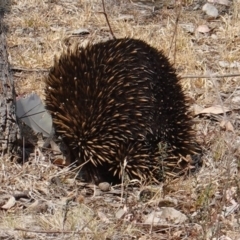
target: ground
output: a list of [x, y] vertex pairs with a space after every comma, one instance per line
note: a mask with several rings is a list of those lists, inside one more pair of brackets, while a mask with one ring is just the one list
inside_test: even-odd
[[[195, 174], [164, 183], [159, 186], [147, 186], [129, 183], [123, 186], [95, 186], [91, 184], [85, 184], [75, 179], [76, 173], [64, 168], [60, 168], [50, 162], [47, 157], [34, 153], [31, 161], [20, 164], [5, 158], [1, 160], [0, 181], [0, 239], [107, 239], [111, 240], [124, 239], [233, 239], [240, 239], [239, 207], [240, 201], [240, 183], [239, 179], [240, 149], [240, 0], [214, 2], [219, 14], [217, 18], [210, 17], [201, 10], [206, 1], [155, 1], [155, 7], [146, 1], [131, 0], [105, 0], [105, 8], [115, 37], [132, 37], [144, 40], [154, 47], [161, 49], [170, 59], [179, 74], [183, 88], [190, 99], [191, 110], [195, 116], [197, 139], [203, 150], [203, 166]], [[18, 98], [35, 91], [44, 101], [44, 79], [55, 58], [70, 45], [79, 42], [84, 45], [86, 41], [98, 42], [112, 37], [103, 13], [102, 1], [98, 0], [20, 0], [16, 1], [12, 0], [10, 11], [5, 18], [9, 56]], [[178, 210], [175, 220], [154, 222], [146, 219], [153, 213], [157, 214], [164, 209]], [[179, 216], [185, 216], [185, 220], [181, 222]], [[79, 34], [87, 31], [89, 35]]]

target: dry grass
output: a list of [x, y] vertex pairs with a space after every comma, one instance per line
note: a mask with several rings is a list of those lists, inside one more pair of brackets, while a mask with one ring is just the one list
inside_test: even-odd
[[[215, 78], [198, 78], [194, 79], [183, 79], [182, 83], [193, 104], [203, 107], [222, 105], [229, 107], [231, 111], [223, 115], [208, 114], [197, 118], [197, 137], [204, 150], [204, 164], [201, 170], [193, 176], [167, 184], [157, 190], [154, 198], [144, 203], [138, 195], [145, 186], [139, 188], [133, 187], [128, 193], [127, 202], [121, 198], [121, 191], [118, 187], [112, 188], [110, 192], [103, 193], [92, 185], [84, 185], [74, 179], [74, 174], [59, 169], [46, 160], [36, 158], [22, 165], [10, 162], [7, 158], [1, 161], [0, 180], [1, 184], [0, 197], [0, 206], [4, 205], [13, 194], [26, 193], [26, 197], [21, 197], [6, 210], [1, 209], [0, 226], [0, 239], [109, 239], [113, 240], [124, 239], [240, 239], [239, 213], [240, 195], [239, 167], [240, 163], [240, 117], [239, 112], [240, 100], [240, 77]], [[139, 7], [126, 0], [106, 0], [105, 4], [109, 19], [116, 37], [131, 37], [143, 39], [153, 46], [164, 51], [174, 63], [179, 75], [231, 74], [240, 72], [240, 0], [233, 0], [229, 9], [216, 20], [208, 20], [200, 10], [192, 10], [198, 1], [184, 1], [185, 5], [181, 12], [180, 19], [175, 33], [177, 8], [167, 8], [167, 4], [153, 12], [148, 8]], [[82, 43], [86, 40], [99, 41], [111, 37], [103, 14], [97, 12], [102, 11], [101, 0], [61, 0], [57, 1], [29, 0], [12, 1], [11, 10], [5, 20], [8, 29], [7, 38], [11, 63], [14, 69], [14, 77], [18, 94], [25, 94], [33, 91], [43, 96], [45, 70], [49, 69], [55, 56], [59, 55], [63, 49], [76, 41]], [[187, 215], [188, 221], [183, 225], [155, 226], [144, 224], [144, 217], [153, 210], [157, 210], [163, 198], [170, 198], [175, 208]], [[196, 32], [190, 33], [185, 30], [189, 26], [195, 27], [207, 24], [212, 32], [205, 34]], [[89, 29], [90, 35], [82, 37], [74, 37], [70, 34], [80, 28]], [[232, 123], [234, 130], [230, 132], [219, 125], [224, 119]], [[126, 208], [126, 213], [122, 218], [115, 217], [119, 210]], [[171, 39], [176, 36], [176, 48], [170, 51]], [[131, 19], [127, 21], [121, 20], [122, 15], [130, 15]], [[14, 231], [15, 228], [24, 228], [30, 231], [18, 230]], [[228, 64], [224, 67], [220, 64], [220, 60]]]

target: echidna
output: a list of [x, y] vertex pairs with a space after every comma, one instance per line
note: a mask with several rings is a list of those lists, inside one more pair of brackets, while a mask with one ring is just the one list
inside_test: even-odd
[[194, 154], [199, 150], [195, 143], [191, 117], [188, 111], [188, 104], [174, 69], [162, 52], [150, 46], [142, 40], [125, 38], [111, 40], [95, 44], [90, 44], [84, 48], [79, 47], [72, 51], [68, 50], [56, 61], [46, 80], [46, 107], [52, 115], [56, 133], [62, 137], [66, 145], [70, 148], [73, 162], [77, 160], [79, 164], [85, 163], [84, 168], [88, 177], [95, 181], [103, 180], [114, 181], [120, 181], [123, 173], [132, 179], [161, 181], [167, 175], [174, 175], [186, 167], [186, 156]]

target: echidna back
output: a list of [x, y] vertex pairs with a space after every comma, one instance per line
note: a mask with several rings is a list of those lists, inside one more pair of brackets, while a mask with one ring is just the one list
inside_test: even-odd
[[[91, 178], [107, 175], [110, 179], [114, 177], [121, 179], [123, 168], [130, 178], [150, 179], [150, 178], [159, 180], [159, 172], [164, 164], [160, 163], [160, 159], [167, 163], [171, 158], [175, 164], [179, 155], [192, 154], [195, 150], [193, 142], [192, 125], [190, 116], [187, 112], [188, 107], [177, 76], [174, 69], [164, 55], [141, 40], [130, 39], [126, 38], [113, 40], [93, 45], [89, 45], [85, 48], [79, 48], [62, 55], [54, 65], [46, 81], [46, 107], [52, 114], [57, 134], [62, 136], [66, 145], [71, 149], [73, 161], [78, 160], [79, 164], [88, 162], [85, 166], [86, 171]], [[163, 154], [159, 150], [159, 143], [164, 143], [166, 147], [166, 159], [161, 158]]]

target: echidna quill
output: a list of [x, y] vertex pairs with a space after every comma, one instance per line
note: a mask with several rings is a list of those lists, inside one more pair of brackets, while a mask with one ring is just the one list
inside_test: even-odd
[[[88, 178], [96, 182], [101, 181], [120, 182], [123, 176], [128, 176], [129, 179], [135, 179], [158, 182], [169, 176], [176, 176], [186, 169], [188, 162], [185, 156], [197, 154], [200, 150], [195, 143], [192, 118], [188, 111], [188, 104], [174, 69], [162, 52], [150, 46], [144, 41], [128, 38], [110, 40], [96, 44], [90, 44], [84, 48], [79, 47], [72, 51], [70, 50], [65, 53], [56, 61], [46, 80], [46, 107], [52, 115], [56, 134], [62, 137], [64, 142], [70, 148], [73, 162], [77, 160], [79, 165], [86, 163], [83, 168]], [[192, 161], [192, 166], [196, 163]]]

